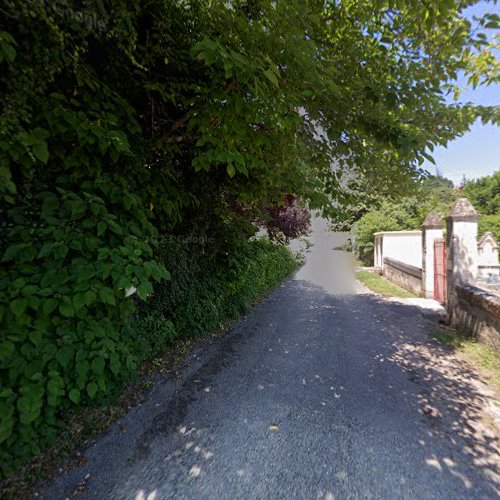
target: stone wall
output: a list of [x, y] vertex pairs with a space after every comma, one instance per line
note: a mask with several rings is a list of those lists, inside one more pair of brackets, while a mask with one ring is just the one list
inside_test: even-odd
[[419, 296], [422, 294], [422, 269], [391, 258], [385, 257], [383, 261], [383, 273], [386, 278], [402, 287], [403, 288]]
[[481, 342], [487, 344], [496, 349], [500, 349], [500, 296], [468, 284], [455, 284], [455, 295], [448, 308], [451, 324], [466, 333], [475, 337]]

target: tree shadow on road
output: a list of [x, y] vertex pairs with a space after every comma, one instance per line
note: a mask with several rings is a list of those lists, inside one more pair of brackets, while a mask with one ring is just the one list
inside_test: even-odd
[[[360, 324], [355, 345], [360, 351], [366, 350], [375, 362], [388, 361], [402, 372], [411, 383], [411, 389], [403, 391], [406, 402], [411, 406], [426, 430], [419, 442], [427, 456], [425, 460], [427, 465], [444, 474], [449, 474], [461, 481], [465, 490], [471, 490], [476, 486], [471, 471], [480, 472], [492, 496], [499, 496], [500, 474], [500, 413], [499, 396], [478, 369], [457, 355], [453, 348], [439, 344], [430, 337], [433, 325], [417, 306], [390, 301], [372, 294], [350, 296], [331, 296], [329, 300], [336, 304], [340, 300]], [[435, 440], [446, 441], [451, 452], [447, 455], [439, 452], [440, 448], [431, 445]], [[300, 287], [318, 292], [317, 288], [306, 282], [301, 282]]]

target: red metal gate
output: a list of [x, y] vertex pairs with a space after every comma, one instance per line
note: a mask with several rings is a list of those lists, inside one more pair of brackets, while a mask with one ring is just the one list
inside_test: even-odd
[[434, 298], [441, 303], [445, 303], [447, 291], [446, 290], [446, 244], [444, 239], [436, 239], [434, 242]]

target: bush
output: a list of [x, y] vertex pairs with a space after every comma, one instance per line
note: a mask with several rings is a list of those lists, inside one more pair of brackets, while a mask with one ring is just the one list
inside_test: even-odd
[[151, 359], [151, 357], [159, 356], [163, 354], [167, 345], [172, 344], [177, 337], [176, 330], [172, 322], [164, 317], [163, 315], [157, 312], [151, 312], [140, 319], [137, 325], [136, 352], [140, 353], [141, 360]]
[[[286, 247], [274, 244], [264, 239], [242, 243], [226, 252], [222, 252], [215, 245], [194, 251], [178, 239], [168, 239], [161, 245], [157, 258], [172, 270], [172, 280], [159, 283], [155, 286], [152, 299], [140, 305], [139, 314], [144, 335], [153, 336], [163, 322], [173, 327], [165, 328], [166, 333], [163, 338], [168, 342], [176, 338], [194, 337], [218, 327], [224, 322], [248, 311], [254, 301], [289, 275], [297, 266], [297, 261]], [[156, 324], [150, 318], [155, 318]]]
[[480, 237], [487, 231], [491, 232], [500, 244], [500, 215], [481, 215], [479, 219], [478, 232]]
[[[0, 452], [1, 474], [7, 474], [28, 457], [53, 441], [60, 413], [64, 410], [108, 394], [134, 369], [139, 360], [134, 349], [134, 333], [131, 320], [135, 302], [125, 296], [126, 287], [135, 286], [143, 299], [152, 289], [150, 278], [162, 279], [169, 275], [152, 258], [152, 249], [145, 236], [154, 234], [154, 229], [140, 211], [140, 199], [120, 190], [114, 204], [108, 200], [114, 189], [103, 184], [103, 197], [83, 190], [80, 195], [59, 189], [57, 193], [43, 192], [26, 202], [6, 211], [0, 238], [5, 245], [0, 276], [0, 318], [2, 322], [2, 336], [0, 340]], [[124, 198], [130, 203], [128, 212], [122, 205]]]
[[384, 231], [394, 231], [418, 229], [421, 225], [425, 217], [430, 209], [423, 203], [419, 203], [417, 199], [413, 198], [406, 198], [397, 202], [383, 201], [378, 208], [367, 213], [356, 223], [356, 250], [360, 258], [369, 265], [373, 265], [373, 260], [374, 244], [373, 237], [374, 233]]
[[[223, 252], [220, 243], [193, 248], [180, 238], [168, 237], [154, 242], [156, 257], [160, 264], [148, 260], [152, 249], [133, 237], [109, 233], [108, 247], [92, 250], [93, 236], [84, 230], [70, 230], [53, 251], [66, 252], [61, 262], [46, 258], [42, 236], [47, 227], [39, 230], [31, 245], [18, 244], [16, 270], [11, 269], [10, 253], [4, 256], [7, 272], [1, 276], [0, 291], [11, 300], [11, 307], [2, 309], [7, 334], [0, 344], [0, 369], [1, 377], [0, 400], [1, 476], [8, 476], [28, 458], [53, 442], [67, 412], [86, 405], [105, 402], [131, 378], [142, 361], [161, 354], [178, 338], [193, 337], [216, 328], [223, 322], [247, 310], [255, 299], [278, 283], [296, 268], [297, 263], [288, 249], [263, 240], [234, 243]], [[125, 287], [135, 284], [138, 296], [153, 290], [135, 280], [158, 273], [165, 277], [162, 264], [171, 267], [173, 280], [158, 281], [148, 301], [134, 301], [135, 296], [125, 298]], [[96, 260], [92, 265], [73, 254], [73, 246], [87, 248], [87, 256]]]
[[377, 211], [376, 211], [366, 213], [356, 224], [356, 238], [355, 240], [356, 250], [360, 258], [368, 265], [373, 265], [374, 241], [373, 242], [374, 233], [382, 231], [395, 231], [403, 229], [398, 221], [390, 215]]
[[272, 240], [286, 243], [290, 240], [307, 234], [309, 230], [311, 217], [309, 210], [301, 204], [295, 196], [290, 195], [286, 195], [282, 202], [267, 206], [263, 211], [264, 220], [259, 224], [267, 229], [269, 235]]

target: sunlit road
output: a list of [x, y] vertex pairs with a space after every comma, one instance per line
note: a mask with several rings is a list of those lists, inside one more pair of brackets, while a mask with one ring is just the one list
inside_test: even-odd
[[385, 302], [372, 295], [353, 294], [355, 287], [349, 254], [333, 249], [344, 243], [346, 236], [326, 234], [324, 223], [316, 220], [313, 241], [305, 266], [233, 327], [227, 335], [217, 337], [189, 355], [178, 380], [159, 378], [147, 400], [114, 426], [110, 432], [84, 453], [87, 463], [62, 475], [42, 492], [43, 498], [68, 498], [78, 489], [81, 498], [110, 499], [262, 499], [423, 498], [460, 499], [493, 498], [498, 496], [498, 440], [482, 421], [481, 380], [448, 351], [428, 341], [428, 323], [415, 306]]

